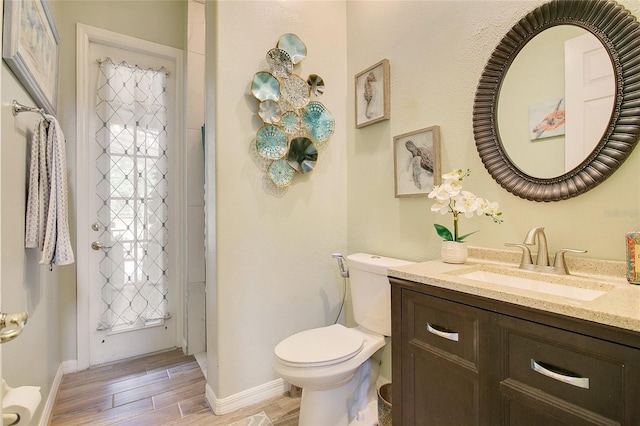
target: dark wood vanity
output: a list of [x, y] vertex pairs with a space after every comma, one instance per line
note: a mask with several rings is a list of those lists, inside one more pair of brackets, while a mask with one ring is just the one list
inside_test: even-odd
[[392, 288], [392, 302], [393, 424], [403, 426], [526, 425], [640, 425], [640, 333], [633, 331], [436, 286], [390, 277]]

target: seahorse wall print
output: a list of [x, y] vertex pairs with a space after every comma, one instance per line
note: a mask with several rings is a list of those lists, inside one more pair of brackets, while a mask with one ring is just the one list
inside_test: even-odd
[[355, 105], [356, 127], [359, 128], [373, 124], [383, 120], [390, 120], [390, 67], [388, 59], [384, 59], [355, 75]]
[[372, 102], [376, 96], [377, 91], [377, 87], [376, 85], [377, 79], [373, 71], [370, 71], [368, 74], [364, 84], [364, 98], [366, 107], [365, 108], [365, 114], [366, 118], [370, 119], [374, 116], [370, 109]]

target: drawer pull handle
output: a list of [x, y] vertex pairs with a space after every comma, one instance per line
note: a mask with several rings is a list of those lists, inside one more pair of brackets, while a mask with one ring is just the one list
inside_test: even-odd
[[589, 378], [579, 376], [566, 370], [561, 372], [553, 371], [551, 366], [547, 364], [539, 363], [532, 359], [531, 360], [531, 368], [535, 371], [543, 375], [570, 385], [586, 389], [589, 389]]
[[438, 336], [452, 341], [456, 341], [456, 343], [459, 339], [458, 334], [457, 332], [450, 332], [452, 331], [446, 329], [442, 330], [437, 328], [441, 328], [433, 325], [429, 323], [427, 323], [427, 331]]

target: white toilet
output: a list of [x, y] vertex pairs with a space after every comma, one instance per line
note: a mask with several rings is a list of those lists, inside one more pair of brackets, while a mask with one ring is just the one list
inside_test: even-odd
[[347, 256], [354, 318], [358, 325], [354, 328], [347, 328], [338, 324], [297, 333], [281, 341], [275, 348], [273, 366], [276, 373], [288, 383], [303, 388], [299, 420], [299, 426], [337, 426], [356, 425], [371, 426], [377, 424], [376, 391], [376, 381], [378, 377], [378, 363], [370, 360], [371, 356], [385, 345], [385, 336], [391, 336], [391, 317], [390, 286], [387, 275], [387, 268], [409, 264], [413, 262], [362, 253]]

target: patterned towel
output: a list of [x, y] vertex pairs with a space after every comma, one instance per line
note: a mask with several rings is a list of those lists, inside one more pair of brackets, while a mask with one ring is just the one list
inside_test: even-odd
[[71, 245], [68, 222], [67, 167], [64, 135], [57, 120], [52, 116], [46, 115], [47, 120], [42, 119], [37, 122], [32, 141], [31, 151], [29, 185], [27, 205], [25, 240], [25, 246], [29, 248], [39, 247], [43, 253], [39, 264], [58, 265], [66, 265], [74, 262], [74, 257]]

